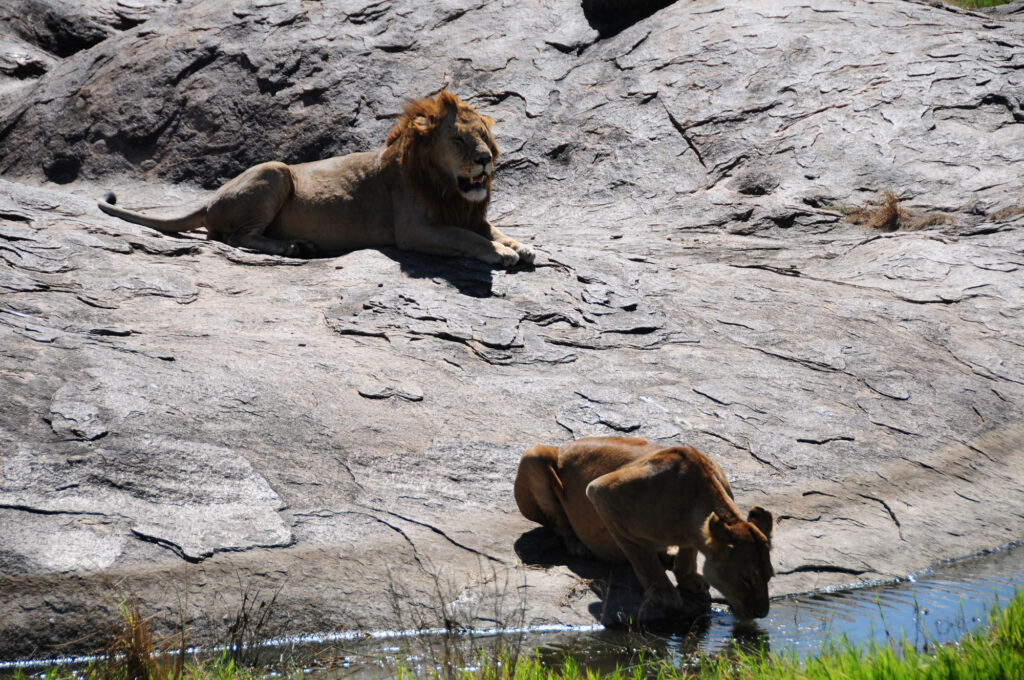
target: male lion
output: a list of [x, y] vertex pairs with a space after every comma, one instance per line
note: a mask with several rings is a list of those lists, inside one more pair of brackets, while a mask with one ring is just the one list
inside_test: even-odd
[[[602, 560], [617, 562], [629, 561], [645, 590], [645, 599], [671, 611], [682, 608], [683, 600], [666, 575], [667, 549], [675, 545], [678, 549], [671, 567], [681, 592], [706, 600], [708, 583], [724, 594], [735, 615], [741, 619], [766, 616], [769, 608], [768, 582], [774, 573], [769, 554], [773, 515], [762, 507], [752, 507], [745, 521], [733, 500], [731, 489], [720, 467], [691, 446], [663, 446], [640, 438], [588, 437], [559, 447], [535, 446], [524, 452], [514, 485], [515, 500], [524, 517], [548, 527], [563, 538], [569, 550], [578, 556], [590, 554]], [[696, 552], [704, 554], [704, 579], [696, 572]]]
[[401, 249], [441, 255], [474, 257], [487, 263], [506, 266], [534, 261], [534, 250], [502, 234], [486, 218], [497, 148], [489, 129], [494, 123], [445, 90], [435, 97], [408, 102], [382, 149], [295, 165], [272, 161], [252, 167], [222, 186], [206, 204], [179, 218], [160, 219], [115, 207], [116, 197], [109, 193], [97, 206], [107, 214], [169, 234], [206, 227], [209, 238], [271, 254], [297, 256], [338, 253], [362, 248], [395, 245]]

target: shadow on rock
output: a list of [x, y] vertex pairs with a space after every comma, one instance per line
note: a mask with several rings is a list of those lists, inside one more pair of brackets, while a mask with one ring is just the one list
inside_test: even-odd
[[[491, 297], [493, 293], [494, 270], [492, 266], [472, 258], [447, 257], [424, 254], [400, 250], [396, 248], [381, 248], [380, 252], [397, 263], [403, 274], [414, 279], [430, 279], [436, 281], [443, 281], [464, 295], [479, 298]], [[509, 272], [531, 271], [535, 268], [532, 264], [513, 267]]]
[[599, 599], [587, 608], [599, 623], [610, 628], [622, 628], [661, 635], [703, 635], [708, 629], [708, 603], [684, 600], [689, 607], [683, 611], [670, 613], [657, 606], [643, 603], [644, 591], [629, 564], [613, 564], [593, 559], [578, 558], [570, 554], [560, 537], [545, 527], [538, 527], [522, 534], [514, 543], [514, 550], [524, 564], [541, 567], [565, 566], [580, 578]]
[[611, 37], [633, 24], [649, 16], [659, 10], [672, 4], [674, 0], [582, 0], [581, 4], [585, 17], [592, 28], [598, 31], [599, 35], [603, 38]]

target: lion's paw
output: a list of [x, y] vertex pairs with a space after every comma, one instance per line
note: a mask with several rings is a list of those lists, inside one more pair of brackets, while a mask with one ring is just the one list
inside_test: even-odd
[[492, 242], [496, 252], [487, 252], [479, 258], [489, 264], [497, 265], [505, 267], [510, 267], [515, 265], [519, 260], [519, 256], [514, 250], [498, 243]]
[[307, 258], [314, 257], [317, 253], [316, 247], [312, 242], [302, 239], [289, 240], [283, 254], [285, 257], [300, 258]]
[[576, 558], [583, 559], [593, 559], [594, 555], [589, 549], [578, 537], [573, 536], [571, 537], [564, 537], [565, 546], [570, 555]]
[[523, 264], [533, 264], [536, 256], [535, 252], [532, 246], [527, 245], [516, 242], [512, 247], [519, 256], [519, 262]]
[[709, 586], [705, 579], [699, 574], [695, 573], [685, 575], [681, 577], [677, 575], [677, 586], [680, 593], [683, 597], [700, 601], [710, 601], [710, 595]]
[[679, 610], [683, 609], [683, 602], [682, 598], [675, 588], [670, 588], [664, 589], [658, 588], [649, 590], [645, 594], [644, 600], [665, 610]]

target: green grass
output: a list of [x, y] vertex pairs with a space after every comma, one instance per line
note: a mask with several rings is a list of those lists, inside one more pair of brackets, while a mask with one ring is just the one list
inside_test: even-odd
[[600, 676], [582, 671], [571, 659], [558, 671], [545, 667], [535, 660], [520, 663], [511, 674], [509, 667], [492, 663], [484, 665], [481, 670], [463, 675], [464, 680], [626, 680], [650, 678], [662, 680], [1021, 680], [1024, 676], [1024, 591], [1019, 591], [1005, 609], [991, 616], [988, 626], [983, 630], [966, 636], [959, 644], [935, 647], [928, 651], [919, 651], [906, 643], [858, 648], [845, 643], [832, 644], [819, 655], [800, 660], [795, 654], [747, 653], [740, 651], [714, 657], [698, 657], [690, 666], [674, 667], [662, 661], [654, 661]]
[[991, 7], [1006, 4], [1013, 0], [945, 0], [947, 3], [968, 9], [973, 9], [985, 7]]
[[[876, 644], [862, 649], [843, 642], [829, 644], [820, 654], [802, 659], [791, 653], [747, 652], [737, 649], [714, 657], [698, 656], [678, 667], [658, 659], [644, 661], [632, 667], [602, 674], [583, 669], [570, 657], [557, 669], [545, 665], [536, 658], [493, 657], [482, 653], [479, 664], [471, 671], [437, 664], [439, 669], [427, 672], [426, 677], [465, 680], [889, 680], [1019, 680], [1024, 678], [1024, 590], [1019, 590], [1003, 610], [994, 610], [986, 627], [963, 638], [958, 644], [937, 646], [922, 652], [906, 643]], [[218, 658], [183, 663], [157, 658], [147, 664], [114, 660], [97, 663], [73, 674], [67, 667], [52, 668], [44, 674], [31, 676], [45, 680], [261, 680], [270, 676], [270, 669], [242, 667], [228, 653]], [[391, 675], [400, 678], [425, 677], [400, 665]], [[300, 678], [302, 671], [274, 669], [274, 678]], [[14, 680], [31, 680], [20, 669], [13, 674]], [[319, 678], [332, 677], [329, 672], [318, 674]]]
[[[68, 667], [52, 667], [41, 675], [34, 674], [30, 676], [20, 669], [14, 671], [12, 680], [88, 680], [173, 680], [178, 677], [182, 680], [263, 680], [266, 670], [238, 666], [227, 654], [221, 657], [200, 662], [185, 663], [178, 669], [173, 669], [168, 665], [155, 666], [141, 677], [134, 677], [127, 664], [102, 662], [92, 664], [74, 673]], [[288, 678], [293, 674], [276, 674], [275, 678]]]

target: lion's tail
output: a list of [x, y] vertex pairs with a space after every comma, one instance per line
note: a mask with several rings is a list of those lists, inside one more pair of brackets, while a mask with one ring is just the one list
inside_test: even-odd
[[100, 210], [109, 215], [166, 233], [175, 233], [189, 231], [205, 226], [207, 209], [204, 205], [183, 216], [174, 218], [162, 218], [150, 217], [137, 212], [124, 209], [116, 206], [116, 195], [112, 192], [107, 192], [97, 205]]

